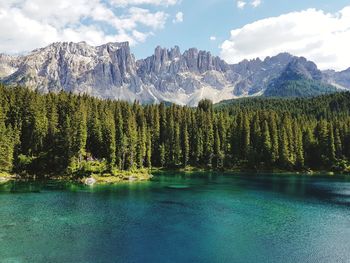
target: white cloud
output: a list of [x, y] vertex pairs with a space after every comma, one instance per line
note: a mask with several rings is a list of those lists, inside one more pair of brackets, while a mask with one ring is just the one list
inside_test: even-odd
[[163, 12], [150, 13], [150, 11], [149, 10], [136, 7], [133, 7], [129, 9], [129, 13], [126, 17], [126, 19], [130, 20], [131, 22], [135, 23], [135, 28], [137, 23], [140, 23], [146, 26], [150, 27], [154, 29], [162, 29], [164, 26], [168, 15]]
[[260, 0], [255, 0], [251, 2], [251, 5], [255, 8], [261, 5], [262, 1]]
[[244, 9], [244, 7], [245, 7], [247, 3], [244, 1], [238, 0], [240, 1], [236, 1], [238, 2], [236, 3], [238, 8], [240, 9]]
[[182, 23], [184, 19], [184, 15], [183, 12], [179, 12], [177, 13], [176, 14], [174, 20], [173, 18], [173, 23]]
[[[0, 52], [9, 53], [18, 53], [27, 51], [44, 46], [57, 41], [85, 41], [90, 44], [97, 45], [107, 42], [124, 41], [129, 41], [131, 46], [144, 41], [157, 30], [163, 29], [169, 16], [166, 12], [137, 7], [136, 5], [147, 4], [156, 6], [161, 5], [166, 6], [175, 4], [178, 0], [95, 0], [49, 0], [7, 0], [5, 1], [0, 1]], [[118, 3], [120, 5], [112, 7]], [[128, 5], [122, 6], [123, 3]]]
[[216, 41], [216, 36], [210, 36], [210, 40], [212, 41]]
[[332, 14], [323, 12], [322, 10], [310, 9], [298, 12], [294, 12], [275, 17], [260, 20], [231, 31], [230, 39], [223, 42], [221, 46], [221, 56], [227, 61], [231, 63], [235, 63], [245, 59], [252, 59], [258, 57], [263, 58], [267, 56], [275, 55], [281, 52], [289, 52], [298, 56], [304, 56], [317, 63], [321, 69], [333, 68], [338, 70], [350, 67], [350, 54], [349, 50], [350, 36], [350, 5], [336, 13]]
[[112, 3], [118, 6], [137, 5], [156, 5], [169, 6], [174, 5], [179, 2], [177, 1], [179, 0], [112, 0]]

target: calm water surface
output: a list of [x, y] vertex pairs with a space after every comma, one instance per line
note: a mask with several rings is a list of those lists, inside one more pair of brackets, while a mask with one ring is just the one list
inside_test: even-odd
[[0, 263], [12, 262], [72, 262], [77, 263], [114, 262], [118, 263], [139, 262], [161, 263], [172, 262], [206, 262], [210, 263], [255, 262], [282, 263], [311, 262], [350, 263], [350, 180], [346, 178], [326, 178], [299, 176], [216, 174], [191, 174], [159, 174], [150, 182], [105, 186], [86, 187], [72, 184], [60, 184], [53, 182], [41, 183], [10, 183], [0, 186]]

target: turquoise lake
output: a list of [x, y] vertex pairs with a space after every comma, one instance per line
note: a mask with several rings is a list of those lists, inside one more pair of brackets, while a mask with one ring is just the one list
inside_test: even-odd
[[27, 183], [11, 182], [0, 186], [0, 263], [31, 262], [37, 263], [46, 262], [102, 263], [107, 262], [119, 263], [138, 262], [156, 263], [177, 262], [181, 263], [190, 262], [226, 263], [241, 262], [291, 263], [308, 262], [350, 263], [350, 179], [345, 177], [315, 177], [296, 175], [241, 174], [199, 173], [189, 175], [180, 173], [162, 173], [157, 175], [150, 182], [130, 183], [114, 186], [97, 186], [91, 187], [53, 182], [39, 183]]

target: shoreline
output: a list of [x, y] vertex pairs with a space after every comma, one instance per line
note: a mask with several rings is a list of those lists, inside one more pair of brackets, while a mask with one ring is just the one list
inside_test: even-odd
[[350, 176], [350, 173], [346, 172], [326, 170], [313, 170], [309, 169], [305, 170], [297, 170], [291, 171], [293, 170], [273, 169], [244, 169], [240, 168], [224, 169], [209, 169], [197, 167], [192, 167], [191, 166], [184, 168], [152, 168], [151, 171], [154, 172], [172, 172], [195, 173], [205, 172], [220, 173], [230, 173], [253, 174], [290, 174], [307, 175], [314, 176], [320, 175], [333, 176]]
[[18, 176], [14, 174], [11, 174], [7, 172], [1, 172], [0, 170], [0, 184], [3, 184], [8, 182], [12, 180], [17, 180], [18, 178]]
[[127, 171], [117, 171], [114, 175], [108, 174], [93, 174], [81, 177], [75, 177], [72, 175], [68, 175], [48, 176], [40, 177], [29, 175], [22, 176], [5, 172], [0, 172], [0, 184], [6, 183], [10, 181], [28, 181], [53, 180], [61, 182], [72, 182], [87, 185], [114, 184], [129, 182], [137, 182], [146, 181], [150, 180], [153, 176], [150, 170], [142, 169], [143, 170]]
[[325, 170], [315, 171], [299, 171], [277, 170], [252, 170], [230, 169], [217, 170], [215, 169], [208, 169], [192, 167], [186, 167], [188, 168], [171, 169], [159, 168], [145, 169], [130, 171], [119, 171], [114, 174], [116, 175], [106, 174], [94, 174], [77, 178], [72, 175], [64, 176], [65, 175], [43, 177], [27, 176], [22, 177], [19, 175], [13, 174], [6, 172], [0, 172], [0, 185], [12, 181], [28, 181], [53, 180], [63, 182], [72, 182], [90, 186], [94, 185], [113, 184], [127, 183], [147, 181], [151, 180], [154, 176], [151, 173], [183, 173], [189, 175], [193, 173], [213, 173], [234, 174], [236, 173], [249, 175], [270, 174], [282, 176], [287, 175], [314, 176], [328, 176], [326, 177], [350, 176], [350, 173], [339, 173]]
[[134, 173], [130, 175], [126, 175], [121, 173], [121, 174], [114, 176], [106, 176], [94, 174], [89, 177], [84, 177], [80, 179], [76, 180], [77, 181], [83, 184], [87, 185], [91, 185], [112, 184], [116, 184], [128, 182], [138, 182], [151, 180], [150, 179], [154, 176], [150, 173]]

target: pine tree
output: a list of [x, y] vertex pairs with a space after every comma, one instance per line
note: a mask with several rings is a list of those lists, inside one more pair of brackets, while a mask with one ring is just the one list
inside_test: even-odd
[[303, 138], [302, 132], [300, 129], [297, 125], [298, 124], [294, 123], [295, 139], [296, 160], [296, 167], [299, 168], [299, 169], [304, 167], [305, 161], [304, 155]]
[[321, 152], [321, 161], [324, 165], [328, 165], [328, 161], [330, 156], [329, 141], [329, 132], [328, 128], [327, 123], [325, 120], [321, 120], [321, 121], [317, 123], [316, 129], [315, 131], [318, 143], [318, 150], [320, 154]]
[[177, 166], [181, 164], [182, 157], [181, 152], [180, 130], [180, 126], [178, 122], [176, 122], [174, 126], [174, 134], [173, 141], [174, 139], [173, 146], [174, 164]]
[[221, 142], [218, 128], [215, 129], [214, 138], [214, 148], [215, 164], [215, 168], [222, 168], [223, 166], [223, 154], [221, 150]]
[[338, 158], [338, 159], [343, 157], [342, 150], [342, 142], [339, 130], [340, 125], [338, 122], [336, 128], [335, 126], [334, 135], [335, 151], [336, 158]]
[[126, 152], [126, 156], [125, 160], [126, 162], [124, 166], [127, 169], [132, 169], [136, 167], [136, 161], [135, 163], [136, 155], [137, 134], [137, 125], [134, 113], [128, 108], [125, 112], [126, 116], [124, 117], [125, 133], [127, 135], [127, 139], [126, 143], [127, 147]]
[[328, 124], [328, 148], [328, 157], [331, 163], [333, 163], [336, 158], [336, 154], [335, 141], [334, 137], [333, 126], [332, 124]]
[[271, 162], [274, 163], [279, 159], [279, 143], [278, 134], [277, 123], [275, 114], [271, 114], [270, 121], [270, 126], [271, 144]]
[[182, 163], [185, 168], [188, 165], [190, 149], [189, 139], [189, 135], [187, 125], [187, 123], [186, 118], [183, 122], [182, 127], [182, 135], [181, 133], [182, 141]]
[[212, 167], [212, 161], [214, 153], [213, 149], [214, 143], [214, 134], [212, 118], [210, 113], [205, 113], [203, 117], [203, 124], [204, 130], [203, 128], [204, 134], [204, 139], [203, 143], [205, 163], [208, 167]]
[[113, 115], [110, 111], [106, 110], [102, 113], [102, 149], [104, 149], [103, 157], [106, 158], [109, 171], [110, 169], [111, 171], [115, 164], [116, 148], [115, 126]]
[[151, 124], [149, 124], [149, 128], [150, 126], [152, 137], [151, 135], [152, 150], [151, 148], [152, 153], [155, 153], [152, 156], [152, 161], [155, 165], [159, 166], [160, 165], [159, 158], [159, 153], [160, 133], [160, 117], [159, 110], [158, 106], [154, 106], [150, 108], [152, 114], [151, 119], [153, 120]]
[[72, 126], [72, 130], [73, 134], [72, 139], [72, 146], [74, 154], [78, 159], [80, 163], [81, 162], [86, 154], [87, 132], [87, 122], [86, 109], [83, 104], [79, 104], [73, 113]]
[[139, 128], [138, 126], [138, 140], [136, 149], [137, 161], [137, 165], [139, 168], [143, 168], [145, 159], [146, 151], [146, 137], [145, 130], [144, 126], [140, 126]]
[[165, 139], [165, 143], [167, 141], [169, 142], [164, 144], [166, 148], [166, 163], [171, 166], [174, 165], [175, 161], [174, 152], [175, 144], [175, 140], [174, 118], [174, 105], [171, 106], [171, 107], [167, 109], [167, 119], [166, 124], [167, 122], [166, 135], [167, 139]]
[[2, 109], [0, 104], [0, 171], [11, 171], [13, 166], [14, 145], [15, 143], [14, 139], [12, 136], [13, 131], [12, 129], [8, 129], [5, 125], [5, 118], [2, 112]]
[[62, 115], [64, 116], [60, 116], [61, 120], [59, 126], [59, 130], [58, 139], [59, 137], [58, 146], [58, 151], [59, 155], [57, 156], [60, 161], [58, 165], [59, 166], [59, 170], [66, 170], [71, 164], [74, 153], [72, 149], [72, 133], [71, 120], [69, 116], [70, 115]]
[[265, 120], [263, 123], [262, 139], [263, 143], [263, 148], [262, 152], [264, 161], [267, 162], [267, 163], [272, 161], [271, 150], [272, 150], [272, 146], [270, 133], [267, 121]]
[[203, 110], [203, 112], [210, 113], [210, 115], [213, 111], [213, 104], [211, 100], [207, 99], [202, 99], [204, 100], [199, 101], [198, 106], [197, 106], [199, 110]]
[[126, 140], [126, 136], [124, 135], [123, 126], [123, 119], [120, 106], [119, 105], [116, 107], [115, 114], [115, 121], [116, 133], [115, 131], [116, 137], [116, 167], [121, 170], [124, 169], [124, 166], [127, 143]]
[[242, 142], [242, 159], [247, 160], [249, 156], [250, 150], [250, 125], [248, 117], [245, 113], [243, 116], [242, 123], [242, 131], [241, 129], [242, 136], [241, 134]]
[[160, 163], [161, 167], [165, 167], [166, 163], [166, 151], [165, 146], [166, 145], [162, 144], [161, 143], [159, 151], [160, 153]]
[[262, 140], [261, 142], [262, 134], [262, 130], [260, 126], [260, 118], [258, 113], [257, 113], [252, 120], [251, 129], [251, 144], [255, 147], [251, 147], [254, 148], [255, 152], [259, 153], [260, 149], [262, 149]]
[[196, 119], [196, 123], [193, 125], [194, 143], [194, 156], [193, 160], [195, 164], [201, 164], [201, 162], [203, 155], [203, 135], [202, 126], [201, 128], [198, 124], [198, 122]]
[[279, 141], [280, 149], [279, 148], [280, 156], [280, 164], [285, 168], [287, 168], [291, 166], [290, 157], [289, 146], [289, 142], [287, 133], [286, 129], [282, 129], [280, 132], [280, 137]]
[[151, 129], [148, 129], [146, 133], [146, 152], [145, 161], [145, 165], [147, 168], [151, 168], [152, 166], [152, 140]]
[[92, 154], [93, 157], [98, 158], [102, 158], [102, 151], [101, 147], [102, 143], [102, 133], [101, 122], [102, 118], [100, 118], [98, 108], [95, 104], [91, 109], [90, 116], [88, 122], [88, 132], [87, 147], [88, 151]]

